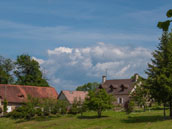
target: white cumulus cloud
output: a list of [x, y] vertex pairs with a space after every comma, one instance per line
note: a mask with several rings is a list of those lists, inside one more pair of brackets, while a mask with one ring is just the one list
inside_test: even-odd
[[100, 42], [93, 46], [82, 48], [74, 48], [62, 47], [58, 47], [52, 50], [47, 50], [48, 58], [45, 60], [34, 58], [36, 60], [46, 69], [46, 75], [51, 85], [55, 86], [58, 91], [66, 89], [71, 90], [75, 90], [76, 86], [80, 85], [84, 83], [96, 81], [101, 81], [101, 76], [105, 74], [107, 70], [108, 79], [126, 78], [130, 78], [134, 73], [138, 73], [143, 76], [146, 69], [147, 68], [147, 64], [150, 60], [151, 56], [151, 52], [149, 49], [141, 47], [120, 46], [116, 46]]

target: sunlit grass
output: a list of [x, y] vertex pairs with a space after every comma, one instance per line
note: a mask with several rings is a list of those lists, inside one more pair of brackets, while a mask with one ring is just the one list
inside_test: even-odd
[[172, 120], [168, 119], [164, 121], [163, 115], [163, 111], [161, 110], [153, 110], [155, 111], [138, 112], [134, 112], [127, 116], [125, 112], [121, 112], [107, 111], [103, 113], [103, 117], [101, 118], [97, 118], [97, 116], [96, 112], [90, 112], [84, 113], [84, 115], [82, 118], [79, 114], [77, 115], [73, 115], [57, 116], [41, 118], [37, 118], [33, 120], [29, 121], [21, 120], [15, 120], [8, 118], [0, 118], [0, 129], [172, 129]]

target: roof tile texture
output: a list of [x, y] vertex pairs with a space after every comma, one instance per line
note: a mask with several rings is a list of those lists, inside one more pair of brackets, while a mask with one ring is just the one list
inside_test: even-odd
[[56, 91], [53, 87], [45, 87], [31, 86], [15, 85], [4, 84], [0, 84], [0, 96], [2, 100], [5, 99], [5, 95], [8, 102], [17, 103], [22, 103], [26, 101], [28, 96], [29, 95], [35, 98], [48, 98], [57, 99], [58, 95]]
[[69, 103], [72, 104], [76, 98], [77, 101], [81, 100], [83, 102], [88, 94], [88, 92], [86, 91], [62, 91], [62, 92], [65, 96]]
[[118, 95], [122, 94], [120, 95], [125, 94], [129, 94], [133, 88], [134, 86], [134, 81], [131, 79], [120, 79], [116, 80], [106, 80], [104, 84], [103, 82], [102, 86], [101, 84], [102, 88], [106, 89], [106, 90], [108, 93], [117, 94], [115, 95], [120, 94]]

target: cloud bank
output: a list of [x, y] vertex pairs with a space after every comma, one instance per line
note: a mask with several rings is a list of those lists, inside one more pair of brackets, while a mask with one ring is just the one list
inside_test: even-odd
[[127, 46], [116, 46], [100, 42], [95, 45], [88, 47], [78, 48], [58, 47], [52, 50], [47, 50], [48, 57], [47, 60], [40, 59], [33, 57], [40, 63], [42, 68], [51, 85], [53, 85], [58, 91], [63, 90], [73, 90], [79, 85], [89, 82], [97, 81], [101, 82], [101, 77], [106, 74], [106, 70], [108, 79], [127, 78], [131, 77], [134, 73], [138, 73], [144, 77], [144, 70], [146, 70], [147, 64], [151, 57], [151, 52], [149, 49], [141, 47], [135, 47], [135, 48]]

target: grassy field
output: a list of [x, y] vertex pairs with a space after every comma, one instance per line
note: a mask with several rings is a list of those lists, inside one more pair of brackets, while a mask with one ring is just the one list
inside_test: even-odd
[[97, 114], [94, 112], [90, 112], [84, 113], [84, 117], [81, 118], [80, 115], [72, 116], [73, 115], [59, 116], [43, 119], [37, 119], [29, 121], [17, 120], [15, 120], [7, 118], [0, 118], [0, 129], [172, 129], [172, 120], [163, 120], [162, 111], [163, 110], [156, 110], [154, 111], [138, 112], [134, 112], [127, 116], [125, 112], [120, 112], [108, 111], [104, 112], [103, 115], [105, 117], [99, 118], [96, 117]]

